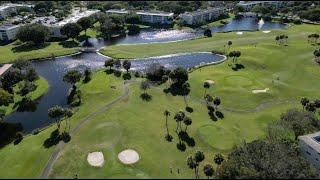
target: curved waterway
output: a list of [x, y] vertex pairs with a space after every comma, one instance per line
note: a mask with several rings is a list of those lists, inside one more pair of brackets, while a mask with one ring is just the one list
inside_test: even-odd
[[[76, 55], [57, 58], [55, 60], [39, 61], [33, 62], [32, 64], [38, 73], [47, 80], [50, 86], [49, 91], [38, 100], [37, 109], [33, 112], [15, 112], [4, 119], [8, 122], [12, 122], [21, 123], [24, 129], [24, 133], [29, 133], [38, 128], [42, 128], [54, 122], [47, 116], [47, 110], [53, 106], [58, 105], [67, 107], [67, 95], [70, 88], [70, 85], [62, 81], [63, 76], [68, 70], [77, 69], [83, 71], [86, 67], [90, 67], [93, 70], [103, 68], [104, 62], [107, 58], [96, 53], [82, 53]], [[146, 67], [154, 63], [158, 63], [170, 69], [180, 66], [186, 68], [190, 68], [198, 65], [210, 63], [219, 62], [223, 60], [224, 56], [214, 54], [207, 52], [198, 52], [196, 53], [176, 54], [170, 55], [138, 59], [131, 60], [132, 65], [131, 69], [140, 71], [144, 71]]]
[[[97, 48], [100, 48], [108, 45], [123, 44], [136, 44], [157, 43], [179, 41], [191, 39], [195, 39], [203, 36], [203, 31], [205, 31], [201, 29], [195, 30], [175, 30], [153, 29], [143, 29], [139, 34], [122, 37], [113, 38], [112, 40], [107, 40], [92, 38], [88, 39], [90, 43]], [[282, 29], [288, 26], [281, 23], [275, 22], [263, 21], [263, 19], [259, 19], [251, 17], [244, 17], [240, 19], [234, 19], [227, 24], [218, 26], [214, 26], [210, 28], [213, 33], [221, 32], [240, 31], [253, 31], [262, 30], [260, 31], [275, 29]]]
[[[38, 61], [32, 63], [38, 73], [48, 81], [50, 86], [49, 91], [38, 100], [37, 109], [33, 112], [15, 112], [4, 119], [9, 122], [14, 122], [21, 123], [24, 129], [24, 133], [30, 133], [35, 129], [44, 127], [52, 123], [47, 114], [47, 110], [54, 105], [67, 106], [67, 95], [70, 88], [70, 85], [62, 81], [62, 77], [68, 70], [75, 69], [84, 70], [87, 66], [93, 70], [103, 67], [104, 61], [108, 58], [95, 53], [82, 53], [76, 55], [56, 58], [56, 60]], [[88, 41], [96, 48], [100, 48], [106, 45], [115, 44], [130, 44], [155, 43], [184, 40], [197, 38], [203, 35], [203, 30], [168, 30], [146, 29], [141, 31], [138, 35], [115, 38], [110, 41], [106, 41], [101, 39], [91, 38]], [[189, 68], [204, 64], [222, 61], [225, 57], [205, 52], [199, 52], [195, 53], [170, 55], [147, 58], [136, 59], [132, 60], [132, 70], [144, 71], [148, 66], [154, 63], [159, 63], [170, 69], [180, 66], [180, 67]], [[242, 18], [238, 20], [233, 20], [228, 24], [215, 27], [211, 27], [212, 33], [219, 32], [257, 30], [264, 30], [277, 29], [286, 27], [284, 24], [271, 22], [265, 22], [262, 20], [258, 20], [255, 18]]]

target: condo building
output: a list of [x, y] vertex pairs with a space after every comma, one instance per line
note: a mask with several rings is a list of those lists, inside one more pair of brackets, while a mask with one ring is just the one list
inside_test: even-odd
[[127, 14], [131, 12], [132, 12], [136, 13], [139, 17], [141, 22], [149, 23], [154, 24], [171, 24], [173, 21], [173, 14], [175, 13], [158, 12], [160, 11], [155, 12], [139, 11], [133, 12], [135, 11], [130, 11], [123, 9], [119, 10], [115, 9], [112, 9], [105, 12], [108, 14]]
[[180, 17], [186, 24], [191, 25], [207, 21], [211, 21], [217, 19], [220, 14], [224, 13], [225, 10], [222, 8], [212, 8], [208, 9], [204, 9], [206, 10], [201, 9], [193, 12], [186, 12], [182, 14], [179, 15]]

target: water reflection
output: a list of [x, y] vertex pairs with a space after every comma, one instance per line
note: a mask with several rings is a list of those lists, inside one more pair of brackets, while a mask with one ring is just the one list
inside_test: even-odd
[[[49, 91], [38, 101], [37, 109], [33, 112], [14, 112], [4, 120], [11, 122], [19, 122], [22, 124], [25, 133], [31, 133], [34, 129], [44, 127], [54, 122], [50, 120], [47, 114], [47, 110], [51, 107], [55, 105], [67, 106], [67, 96], [70, 86], [70, 85], [62, 81], [63, 76], [69, 69], [77, 69], [83, 71], [87, 66], [94, 70], [104, 67], [104, 62], [107, 58], [94, 53], [84, 53], [76, 55], [58, 58], [56, 60], [42, 61], [32, 63], [38, 73], [47, 80], [50, 85]], [[132, 70], [136, 70], [143, 71], [149, 65], [153, 63], [159, 63], [170, 69], [180, 66], [185, 68], [189, 68], [203, 63], [207, 63], [219, 61], [223, 59], [223, 57], [209, 53], [192, 53], [190, 54], [184, 54], [168, 56], [163, 56], [144, 59], [139, 59], [132, 61]]]

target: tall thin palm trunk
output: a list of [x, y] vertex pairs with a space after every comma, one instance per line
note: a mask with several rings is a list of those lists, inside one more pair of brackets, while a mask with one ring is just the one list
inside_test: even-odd
[[166, 118], [166, 125], [167, 135], [169, 135], [168, 125], [167, 120], [167, 115]]

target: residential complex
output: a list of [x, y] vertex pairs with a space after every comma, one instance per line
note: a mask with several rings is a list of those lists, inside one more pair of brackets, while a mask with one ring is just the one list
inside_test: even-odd
[[315, 133], [302, 136], [300, 136], [298, 137], [299, 141], [299, 145], [301, 154], [307, 158], [316, 168], [320, 173], [320, 131]]
[[186, 12], [182, 14], [180, 14], [180, 17], [186, 24], [191, 25], [207, 21], [211, 21], [215, 19], [218, 19], [216, 18], [226, 10], [222, 8], [210, 8], [212, 9], [200, 10], [193, 12]]
[[[134, 12], [140, 17], [141, 22], [149, 23], [154, 24], [171, 24], [173, 21], [173, 14], [175, 13], [158, 12], [160, 11], [155, 12], [139, 11]], [[124, 9], [119, 10], [115, 9], [112, 9], [105, 12], [108, 14], [127, 14], [132, 12]]]
[[4, 24], [6, 25], [1, 25], [0, 28], [0, 40], [3, 41], [10, 41], [15, 39], [16, 34], [18, 31], [20, 27], [20, 25]]
[[65, 24], [70, 23], [75, 23], [80, 19], [84, 17], [88, 17], [100, 11], [101, 10], [89, 10], [81, 11], [78, 9], [76, 10], [74, 10], [72, 14], [68, 17], [65, 19], [61, 21], [57, 21], [57, 20], [54, 16], [46, 17], [42, 17], [35, 20], [35, 22], [37, 22], [47, 26], [52, 34], [52, 37], [62, 37], [60, 30]]
[[33, 6], [32, 5], [22, 4], [16, 4], [8, 3], [10, 4], [5, 4], [1, 6], [0, 7], [0, 19], [4, 19], [9, 16], [13, 13], [17, 13], [17, 11], [18, 9], [23, 7], [24, 8], [29, 8], [31, 11]]
[[246, 11], [251, 9], [252, 8], [257, 5], [264, 6], [276, 6], [274, 7], [278, 8], [283, 6], [285, 2], [283, 1], [241, 1], [238, 3], [238, 7], [239, 6], [243, 7]]

